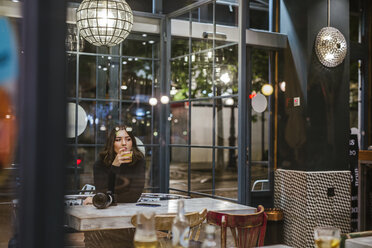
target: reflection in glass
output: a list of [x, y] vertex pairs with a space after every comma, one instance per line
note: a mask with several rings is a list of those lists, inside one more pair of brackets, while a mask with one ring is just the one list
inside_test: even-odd
[[157, 114], [157, 109], [153, 107], [147, 103], [143, 103], [136, 101], [131, 102], [126, 102], [122, 103], [121, 117], [124, 124], [131, 127], [136, 136], [141, 139], [144, 144], [157, 144], [159, 139], [159, 131], [157, 125], [155, 125]]
[[147, 58], [158, 58], [159, 56], [160, 43], [159, 36], [157, 35], [143, 34], [135, 33], [131, 33], [127, 38], [122, 44], [122, 55], [129, 56]]
[[238, 98], [236, 97], [231, 98], [227, 97], [228, 98], [216, 99], [216, 116], [215, 121], [216, 131], [215, 136], [216, 134], [216, 146], [228, 146], [233, 147], [237, 145], [238, 133]]
[[187, 99], [189, 95], [189, 65], [188, 60], [189, 58], [190, 57], [186, 56], [172, 61], [171, 64], [171, 85], [170, 94], [171, 100], [175, 101], [180, 100]]
[[85, 56], [81, 55], [79, 58], [79, 97], [90, 98], [95, 98], [96, 96], [96, 73], [98, 69], [97, 67], [98, 65], [96, 60], [96, 56]]
[[87, 116], [87, 126], [85, 130], [78, 138], [78, 143], [83, 144], [104, 144], [106, 140], [108, 130], [117, 125], [119, 117], [118, 114], [118, 102], [105, 102], [85, 101], [81, 101], [80, 104], [86, 112]]
[[119, 85], [118, 87], [119, 80], [120, 64], [120, 60], [118, 57], [106, 56], [98, 56], [96, 61], [97, 65], [97, 70], [96, 74], [97, 80], [97, 98], [103, 98], [118, 99], [119, 95]]
[[[66, 188], [68, 190], [80, 190], [86, 184], [93, 184], [93, 165], [95, 161], [96, 155], [96, 147], [89, 147], [82, 146], [76, 148], [78, 149], [72, 148], [68, 149], [69, 154], [68, 158], [69, 158], [67, 166], [66, 181], [67, 179]], [[76, 169], [77, 170], [78, 176], [76, 179], [74, 175]], [[98, 153], [104, 147], [98, 147], [97, 149]]]
[[171, 122], [170, 127], [171, 128], [170, 133], [171, 138], [170, 141], [171, 144], [188, 144], [188, 136], [189, 128], [188, 130], [189, 113], [188, 102], [181, 102], [179, 103], [172, 103], [170, 106], [170, 116], [168, 116], [168, 121]]
[[237, 163], [238, 149], [216, 149], [215, 155], [216, 167], [215, 178], [215, 195], [234, 199], [238, 199], [238, 184]]
[[67, 64], [66, 69], [66, 73], [67, 91], [67, 96], [70, 97], [76, 97], [76, 55], [72, 54], [67, 54], [66, 57], [66, 64]]
[[209, 100], [203, 101], [193, 101], [191, 105], [191, 145], [206, 145], [210, 146], [213, 145], [213, 101]]
[[[142, 60], [135, 58], [123, 58], [122, 65], [122, 82], [120, 88], [123, 100], [127, 100], [136, 98], [143, 102], [147, 102], [152, 95], [153, 85], [156, 86], [158, 85], [158, 81], [157, 77], [158, 73], [158, 62], [153, 62], [149, 60]], [[154, 90], [157, 90], [157, 86]], [[153, 93], [156, 94], [156, 91]]]
[[191, 148], [191, 191], [199, 192], [208, 194], [212, 194], [212, 167], [213, 149], [209, 148]]
[[178, 147], [170, 147], [170, 179], [169, 184], [171, 188], [173, 188], [181, 190], [187, 190], [188, 167], [188, 155], [189, 153], [188, 148]]

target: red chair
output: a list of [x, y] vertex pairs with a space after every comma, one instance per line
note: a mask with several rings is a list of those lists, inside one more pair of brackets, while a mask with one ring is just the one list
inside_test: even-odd
[[264, 241], [266, 229], [267, 216], [262, 205], [259, 205], [257, 209], [256, 213], [250, 214], [232, 214], [220, 212], [209, 211], [207, 215], [207, 222], [210, 224], [216, 225], [221, 227], [221, 247], [226, 248], [226, 237], [227, 227], [230, 227], [235, 243], [235, 246], [239, 248], [244, 248], [255, 247], [264, 245]]

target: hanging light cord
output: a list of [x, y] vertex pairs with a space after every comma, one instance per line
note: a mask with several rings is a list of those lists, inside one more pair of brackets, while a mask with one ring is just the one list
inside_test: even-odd
[[328, 0], [327, 13], [327, 26], [330, 27], [330, 0]]

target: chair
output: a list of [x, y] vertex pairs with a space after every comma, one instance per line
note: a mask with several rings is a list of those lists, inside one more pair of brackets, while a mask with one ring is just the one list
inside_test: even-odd
[[[185, 214], [185, 216], [189, 223], [190, 227], [189, 239], [197, 241], [199, 238], [202, 224], [205, 219], [207, 215], [207, 209], [204, 209], [200, 212], [194, 212]], [[171, 237], [171, 232], [172, 228], [173, 220], [176, 216], [176, 214], [168, 214], [164, 215], [156, 215], [155, 218], [155, 230], [158, 230], [157, 234], [158, 238], [163, 238], [166, 236], [169, 240]], [[133, 215], [131, 219], [131, 223], [135, 226], [137, 225], [137, 215]], [[166, 235], [163, 235], [162, 231], [166, 231]]]
[[210, 224], [216, 225], [221, 227], [221, 247], [226, 248], [226, 239], [227, 227], [230, 227], [231, 232], [233, 236], [235, 242], [235, 246], [239, 248], [246, 248], [250, 247], [263, 246], [265, 237], [267, 217], [263, 206], [259, 205], [257, 209], [256, 213], [250, 214], [232, 214], [221, 212], [209, 211], [207, 215], [207, 223]]

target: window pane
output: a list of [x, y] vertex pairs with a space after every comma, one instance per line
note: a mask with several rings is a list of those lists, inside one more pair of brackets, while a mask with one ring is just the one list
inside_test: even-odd
[[216, 99], [216, 116], [215, 120], [216, 130], [216, 146], [237, 146], [238, 132], [238, 97], [232, 97], [234, 98], [227, 97], [229, 98]]
[[[152, 119], [154, 115], [154, 113], [158, 110], [147, 103], [134, 102], [128, 103], [130, 102], [122, 103], [122, 121], [126, 126], [131, 126], [134, 134], [145, 144], [157, 144], [159, 137], [159, 131], [157, 125], [153, 125], [156, 121], [156, 119]], [[158, 115], [156, 113], [155, 117]]]
[[205, 52], [207, 53], [202, 53], [191, 56], [192, 60], [192, 70], [191, 91], [191, 98], [212, 97], [213, 95], [213, 71], [212, 56], [211, 52]]
[[170, 177], [169, 186], [176, 189], [183, 190], [187, 190], [188, 167], [188, 155], [189, 153], [188, 148], [178, 147], [170, 147]]
[[159, 184], [160, 186], [159, 179], [160, 170], [159, 161], [159, 147], [146, 147], [146, 154], [145, 158], [146, 162], [146, 179], [145, 184], [146, 192], [159, 192]]
[[[67, 191], [73, 193], [77, 190], [81, 190], [85, 184], [93, 184], [93, 165], [96, 159], [96, 147], [89, 147], [79, 146], [75, 151], [75, 147], [71, 147], [67, 150], [69, 150], [69, 160], [67, 166], [67, 170], [66, 181], [67, 179], [66, 187]], [[77, 171], [79, 177], [75, 177], [75, 170]], [[104, 147], [100, 147], [98, 151]]]
[[[265, 30], [269, 30], [269, 19], [268, 4], [266, 5], [267, 9], [266, 10], [258, 9], [254, 9], [250, 8], [250, 28], [255, 29]], [[266, 8], [263, 6], [262, 6], [262, 7]]]
[[118, 57], [104, 56], [97, 56], [97, 74], [96, 72], [97, 80], [97, 87], [98, 85], [97, 94], [97, 98], [104, 99], [108, 98], [111, 99], [118, 99], [119, 85], [120, 60]]
[[357, 14], [351, 14], [350, 17], [350, 41], [357, 42], [359, 42], [360, 28], [360, 17], [359, 13]]
[[66, 64], [67, 62], [66, 71], [67, 91], [67, 96], [70, 97], [76, 97], [76, 55], [72, 54], [67, 54], [66, 57]]
[[96, 96], [96, 76], [98, 68], [97, 60], [97, 56], [80, 56], [79, 59], [79, 97], [90, 98], [95, 98]]
[[191, 148], [191, 191], [194, 191], [208, 194], [212, 194], [212, 159], [213, 149], [209, 148]]
[[171, 128], [170, 133], [171, 138], [170, 141], [171, 144], [187, 144], [188, 142], [188, 133], [189, 111], [188, 102], [183, 102], [179, 103], [172, 103], [170, 106], [171, 117], [170, 115], [167, 120], [171, 122], [170, 127]]
[[158, 67], [156, 62], [152, 62], [151, 60], [142, 60], [134, 58], [129, 58], [127, 59], [123, 59], [122, 66], [122, 82], [120, 87], [122, 94], [122, 99], [127, 100], [132, 100], [136, 98], [143, 102], [147, 102], [152, 95], [152, 85], [154, 81], [154, 86], [158, 86], [157, 73]]
[[216, 164], [215, 195], [234, 199], [238, 199], [238, 190], [237, 167], [237, 159], [238, 149], [216, 149], [215, 158]]
[[123, 41], [122, 46], [122, 55], [129, 56], [139, 57], [152, 58], [158, 58], [159, 56], [160, 43], [158, 35], [153, 35], [145, 33], [141, 34], [137, 33], [132, 33]]
[[173, 58], [179, 56], [184, 55], [189, 53], [189, 39], [187, 38], [176, 37], [172, 36], [171, 41], [171, 58]]
[[80, 104], [86, 112], [87, 116], [87, 126], [84, 132], [79, 136], [78, 140], [79, 144], [103, 144], [105, 143], [108, 132], [118, 124], [119, 117], [118, 114], [118, 102], [105, 102], [85, 101], [81, 101]]
[[231, 46], [222, 48], [223, 49], [217, 49], [215, 53], [216, 59], [215, 81], [216, 91], [216, 96], [222, 96], [234, 94], [238, 94], [238, 53], [237, 55], [238, 48], [236, 44]]
[[359, 128], [358, 117], [358, 113], [359, 103], [358, 101], [359, 97], [359, 85], [360, 77], [359, 72], [360, 74], [361, 61], [354, 60], [350, 60], [350, 94], [349, 98], [350, 114], [350, 128]]
[[213, 146], [213, 100], [206, 100], [204, 101], [198, 101], [192, 102], [191, 111], [191, 145], [204, 145]]
[[172, 61], [171, 64], [171, 85], [170, 94], [171, 100], [177, 101], [180, 100], [187, 99], [189, 95], [189, 65], [188, 60], [189, 58], [190, 57], [186, 56]]

